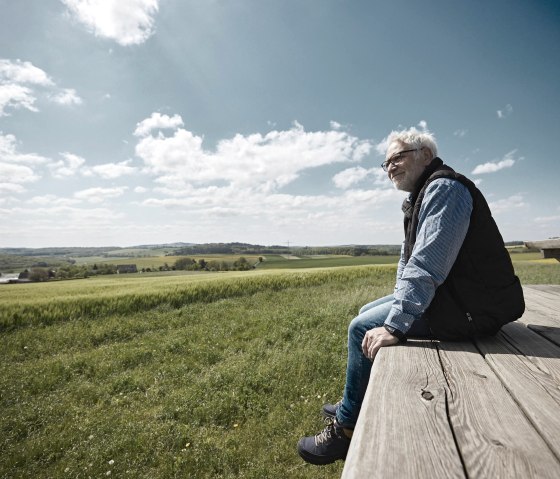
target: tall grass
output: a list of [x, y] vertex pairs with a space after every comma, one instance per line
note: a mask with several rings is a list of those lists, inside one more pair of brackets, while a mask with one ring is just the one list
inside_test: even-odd
[[[261, 291], [276, 291], [291, 287], [305, 287], [322, 284], [326, 282], [341, 282], [355, 277], [394, 276], [394, 268], [373, 268], [361, 267], [352, 269], [334, 269], [327, 271], [306, 271], [299, 273], [278, 273], [255, 275], [213, 276], [213, 281], [192, 282], [184, 277], [173, 277], [174, 281], [166, 282], [159, 277], [147, 282], [137, 283], [119, 284], [118, 278], [103, 282], [96, 294], [87, 293], [87, 283], [82, 283], [84, 289], [81, 293], [69, 297], [65, 295], [57, 296], [56, 291], [62, 293], [62, 283], [58, 283], [50, 292], [47, 288], [52, 285], [26, 285], [32, 288], [41, 286], [44, 295], [8, 300], [0, 311], [0, 332], [28, 326], [50, 325], [56, 322], [87, 318], [93, 319], [114, 314], [131, 314], [165, 304], [175, 308], [192, 302], [210, 302], [222, 299], [248, 295]], [[20, 288], [20, 284], [5, 287]]]
[[555, 260], [546, 260], [542, 261], [536, 261], [532, 262], [528, 261], [513, 261], [515, 272], [520, 279], [522, 284], [560, 284], [560, 263]]

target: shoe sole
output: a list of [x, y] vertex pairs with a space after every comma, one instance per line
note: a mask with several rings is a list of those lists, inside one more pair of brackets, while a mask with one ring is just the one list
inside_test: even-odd
[[311, 455], [306, 451], [300, 448], [300, 444], [298, 442], [298, 452], [301, 458], [305, 461], [311, 464], [316, 465], [326, 465], [331, 464], [339, 460], [344, 460], [346, 456], [342, 457], [322, 456]]

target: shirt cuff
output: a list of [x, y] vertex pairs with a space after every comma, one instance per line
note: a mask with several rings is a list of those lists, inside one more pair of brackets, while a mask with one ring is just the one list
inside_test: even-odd
[[396, 337], [399, 341], [400, 342], [406, 342], [406, 337], [403, 332], [397, 329], [386, 324], [384, 324], [384, 328], [392, 335]]

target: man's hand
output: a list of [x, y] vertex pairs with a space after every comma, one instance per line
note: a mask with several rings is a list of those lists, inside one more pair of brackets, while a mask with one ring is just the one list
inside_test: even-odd
[[393, 345], [399, 342], [398, 338], [390, 333], [383, 327], [379, 327], [367, 331], [362, 342], [362, 346], [363, 354], [368, 358], [373, 361], [378, 351], [381, 347]]

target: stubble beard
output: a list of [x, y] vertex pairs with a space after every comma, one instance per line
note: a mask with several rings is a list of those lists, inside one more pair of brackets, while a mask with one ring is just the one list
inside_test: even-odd
[[393, 185], [397, 190], [407, 192], [409, 193], [413, 191], [414, 186], [413, 184], [411, 185], [410, 179], [406, 177], [406, 173], [404, 173], [396, 180], [398, 181], [392, 180]]

